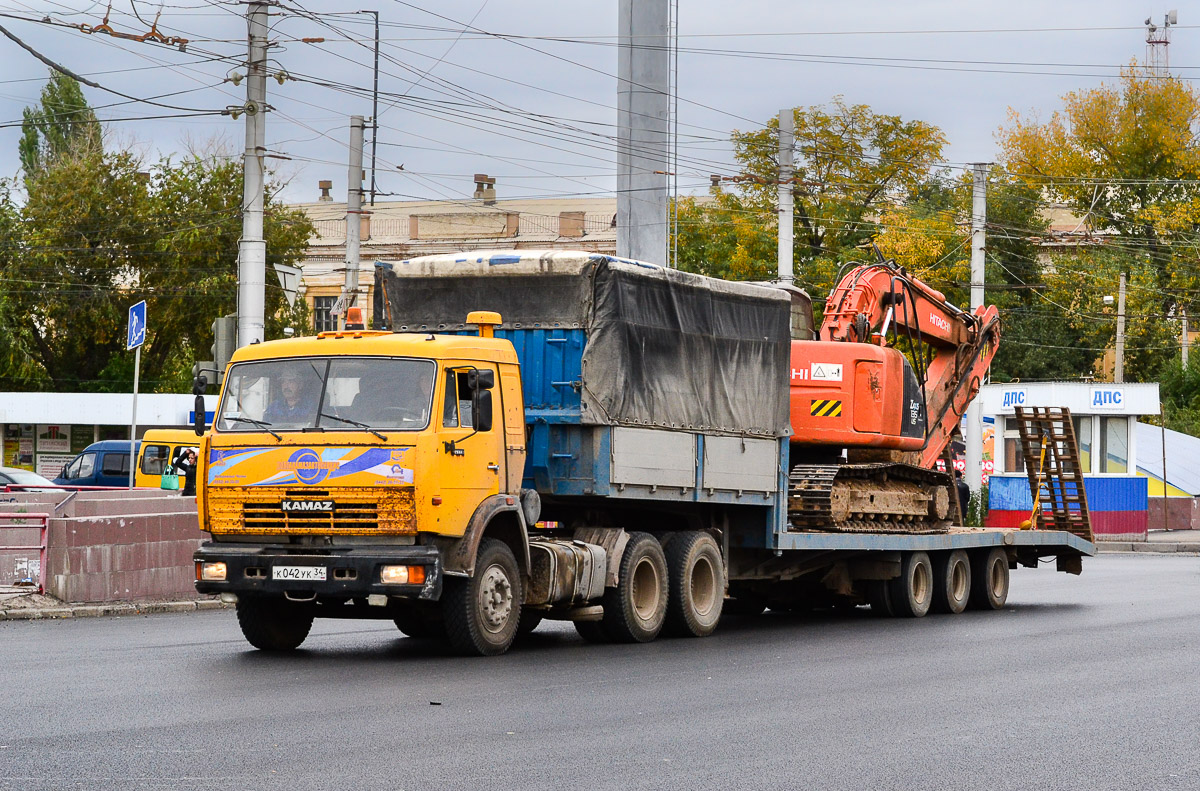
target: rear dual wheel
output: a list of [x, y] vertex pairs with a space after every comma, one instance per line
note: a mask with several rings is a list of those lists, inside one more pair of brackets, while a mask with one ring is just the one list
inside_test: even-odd
[[666, 557], [669, 580], [669, 597], [666, 616], [666, 627], [669, 633], [678, 636], [704, 637], [712, 633], [720, 620], [725, 596], [725, 577], [723, 560], [717, 543], [708, 532], [690, 531], [675, 535], [667, 546]]
[[967, 553], [963, 550], [954, 550], [943, 555], [935, 561], [932, 610], [941, 613], [957, 614], [963, 612], [967, 607], [972, 586], [971, 567]]
[[901, 574], [888, 582], [888, 595], [893, 615], [900, 617], [921, 617], [927, 614], [932, 604], [934, 587], [934, 577], [932, 564], [929, 555], [923, 551], [903, 553], [901, 560]]
[[1001, 547], [988, 550], [976, 551], [971, 559], [971, 590], [969, 598], [969, 606], [974, 609], [988, 609], [997, 610], [1002, 608], [1006, 602], [1009, 590], [1010, 577], [1007, 553]]
[[588, 642], [649, 642], [656, 638], [662, 629], [666, 619], [669, 590], [667, 561], [660, 543], [651, 534], [635, 532], [630, 534], [619, 566], [617, 586], [606, 590], [602, 602], [604, 615], [602, 621], [575, 621], [575, 629]]

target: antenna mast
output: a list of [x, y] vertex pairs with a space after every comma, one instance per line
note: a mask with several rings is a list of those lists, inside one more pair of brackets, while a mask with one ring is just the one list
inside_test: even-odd
[[1173, 9], [1164, 15], [1162, 27], [1155, 25], [1149, 17], [1145, 20], [1147, 32], [1146, 45], [1146, 66], [1153, 76], [1161, 78], [1169, 76], [1169, 58], [1168, 49], [1170, 42], [1170, 28], [1177, 24], [1177, 10]]

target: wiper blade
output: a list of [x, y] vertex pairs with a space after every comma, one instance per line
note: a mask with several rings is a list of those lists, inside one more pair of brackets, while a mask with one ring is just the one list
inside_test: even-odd
[[383, 441], [388, 441], [387, 437], [369, 425], [362, 422], [327, 413], [321, 412], [320, 417], [332, 419], [343, 423], [353, 425], [357, 427], [365, 429]]
[[274, 431], [270, 428], [271, 424], [267, 422], [247, 417], [238, 416], [236, 417], [225, 417], [226, 420], [237, 422], [243, 422], [251, 424], [263, 429], [269, 433], [278, 440], [282, 441], [282, 436]]

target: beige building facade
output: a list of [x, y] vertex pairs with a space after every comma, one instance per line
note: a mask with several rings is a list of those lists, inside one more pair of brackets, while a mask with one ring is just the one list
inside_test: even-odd
[[[375, 262], [401, 260], [422, 255], [486, 249], [576, 249], [611, 254], [616, 252], [616, 197], [495, 200], [494, 182], [486, 179], [473, 200], [377, 202], [374, 206], [364, 205], [360, 223], [359, 286], [355, 303], [363, 308], [368, 327], [371, 322]], [[346, 274], [346, 203], [329, 200], [293, 205], [304, 212], [317, 228], [302, 263], [301, 292], [313, 315], [313, 331], [337, 328], [336, 304], [344, 289]]]

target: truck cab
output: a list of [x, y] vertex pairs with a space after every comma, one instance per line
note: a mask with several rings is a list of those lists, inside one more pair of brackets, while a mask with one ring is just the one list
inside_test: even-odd
[[[197, 555], [198, 590], [211, 593], [237, 591], [240, 611], [279, 624], [282, 601], [346, 615], [373, 606], [393, 607], [396, 618], [416, 617], [421, 603], [440, 600], [446, 575], [468, 575], [485, 525], [510, 540], [516, 575], [527, 565], [527, 549], [514, 537], [524, 534], [519, 498], [525, 451], [521, 386], [514, 347], [485, 330], [483, 336], [348, 331], [254, 345], [237, 351], [228, 370], [212, 430], [203, 440], [198, 501], [202, 529], [213, 537]], [[490, 313], [471, 317], [486, 328]]]

